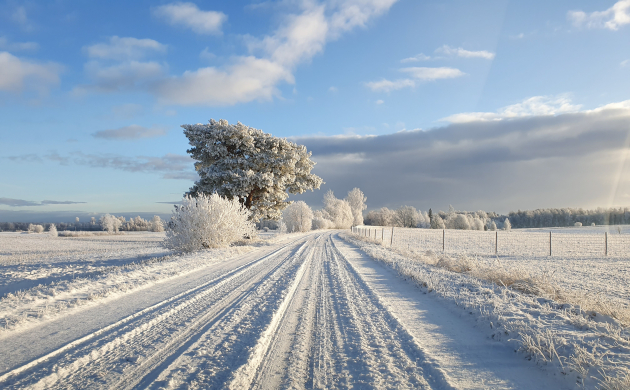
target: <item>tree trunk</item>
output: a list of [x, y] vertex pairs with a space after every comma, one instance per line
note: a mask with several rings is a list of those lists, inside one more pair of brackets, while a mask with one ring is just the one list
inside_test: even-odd
[[253, 191], [249, 193], [245, 201], [245, 206], [247, 209], [251, 209], [252, 204], [253, 200], [253, 192], [255, 191]]

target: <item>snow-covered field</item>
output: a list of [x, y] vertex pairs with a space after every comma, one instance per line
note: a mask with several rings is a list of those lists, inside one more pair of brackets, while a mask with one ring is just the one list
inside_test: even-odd
[[7, 279], [2, 281], [5, 293], [0, 301], [0, 318], [5, 319], [0, 338], [0, 353], [0, 388], [346, 388], [505, 389], [565, 389], [596, 388], [607, 383], [608, 388], [628, 388], [630, 351], [629, 330], [612, 317], [592, 314], [573, 305], [530, 294], [420, 261], [417, 253], [389, 248], [335, 231], [318, 231], [305, 234], [266, 235], [254, 245], [208, 250], [187, 254], [173, 254], [161, 248], [162, 233], [143, 233], [114, 236], [51, 239], [43, 235], [0, 234], [0, 266]]
[[[176, 255], [161, 246], [165, 233], [139, 232], [125, 234], [78, 237], [52, 238], [46, 234], [0, 233], [0, 330], [0, 334], [16, 328], [23, 329], [86, 305], [92, 306], [102, 299], [117, 297], [129, 292], [175, 276], [190, 273], [209, 264], [224, 261], [236, 255], [253, 250], [256, 246], [238, 246], [226, 249], [213, 249], [194, 256]], [[274, 233], [263, 233], [256, 245], [266, 245], [275, 240]], [[291, 235], [276, 238], [287, 239]]]
[[[584, 294], [587, 298], [625, 307], [630, 311], [630, 226], [624, 225], [610, 227], [605, 226], [573, 228], [527, 229], [493, 232], [445, 230], [394, 228], [394, 239], [392, 245], [391, 234], [392, 228], [371, 227], [357, 228], [359, 235], [365, 236], [367, 230], [372, 230], [367, 235], [388, 247], [406, 251], [413, 255], [433, 258], [429, 263], [436, 263], [442, 253], [454, 258], [465, 257], [472, 267], [483, 269], [501, 269], [508, 273], [548, 279], [553, 284], [566, 291]], [[605, 232], [608, 232], [609, 256], [604, 256]], [[549, 231], [552, 231], [552, 256], [549, 256]], [[495, 240], [498, 235], [498, 255], [495, 255]], [[443, 238], [445, 250], [441, 251]], [[531, 248], [539, 248], [538, 252]]]

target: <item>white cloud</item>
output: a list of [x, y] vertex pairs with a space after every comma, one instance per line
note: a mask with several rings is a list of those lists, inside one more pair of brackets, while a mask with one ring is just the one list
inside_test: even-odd
[[280, 94], [276, 86], [281, 82], [294, 83], [293, 71], [297, 65], [311, 60], [314, 56], [323, 51], [327, 42], [339, 38], [343, 33], [358, 27], [365, 27], [369, 20], [387, 11], [398, 0], [348, 0], [319, 3], [310, 0], [301, 3], [301, 13], [286, 15], [280, 28], [272, 34], [261, 39], [248, 38], [248, 46], [252, 55], [235, 57], [229, 64], [221, 68], [213, 67], [201, 68], [195, 71], [187, 71], [183, 75], [169, 78], [153, 89], [161, 100], [168, 103], [187, 105], [229, 105], [257, 100], [269, 100]]
[[432, 81], [440, 79], [456, 78], [465, 75], [465, 73], [456, 68], [442, 67], [430, 68], [432, 67], [410, 67], [400, 69], [401, 72], [409, 73], [412, 77], [418, 80], [425, 81]]
[[92, 80], [92, 84], [88, 85], [83, 85], [75, 88], [74, 92], [79, 94], [92, 91], [103, 92], [111, 92], [135, 88], [145, 89], [162, 79], [165, 73], [165, 67], [156, 62], [148, 62], [130, 61], [111, 66], [104, 66], [96, 61], [91, 61], [85, 64], [85, 71], [88, 77]]
[[376, 92], [389, 92], [394, 90], [398, 90], [404, 88], [411, 87], [411, 88], [415, 87], [415, 82], [410, 79], [401, 79], [392, 81], [387, 79], [383, 79], [379, 81], [367, 82], [365, 83], [366, 87]]
[[625, 67], [629, 65], [630, 65], [630, 59], [627, 59], [625, 60], [620, 63], [620, 67]]
[[241, 57], [224, 71], [213, 67], [202, 68], [195, 71], [188, 71], [179, 77], [172, 77], [161, 82], [155, 90], [160, 99], [168, 103], [184, 105], [206, 104], [211, 105], [229, 105], [256, 100], [269, 100], [280, 93], [275, 86], [281, 81], [293, 83], [293, 76], [287, 69], [272, 61], [253, 57]]
[[474, 58], [493, 59], [495, 56], [495, 54], [491, 52], [483, 50], [481, 51], [471, 51], [464, 49], [460, 47], [459, 48], [455, 48], [445, 45], [435, 50], [437, 51], [434, 52], [450, 56], [455, 56], [465, 58]]
[[41, 95], [47, 93], [50, 87], [60, 83], [59, 75], [62, 70], [62, 66], [54, 63], [41, 64], [18, 58], [7, 52], [0, 52], [0, 91], [19, 92], [26, 90], [35, 90]]
[[466, 74], [457, 69], [446, 67], [438, 67], [434, 68], [426, 67], [410, 67], [400, 69], [401, 72], [408, 73], [414, 79], [398, 79], [393, 81], [385, 79], [365, 83], [366, 87], [376, 92], [388, 92], [405, 88], [414, 88], [416, 84], [416, 81], [434, 81], [440, 79], [444, 79], [460, 77]]
[[104, 130], [98, 131], [92, 134], [96, 138], [100, 138], [114, 140], [130, 140], [159, 137], [166, 135], [167, 129], [163, 127], [158, 127], [154, 126], [151, 128], [133, 124], [135, 125], [126, 126], [121, 128]]
[[384, 104], [384, 100], [378, 99], [380, 100], [378, 100], [374, 103], [378, 105]]
[[404, 63], [415, 62], [431, 60], [432, 58], [422, 53], [421, 53], [417, 55], [416, 56], [403, 59], [399, 62]]
[[153, 11], [154, 15], [160, 18], [164, 19], [172, 25], [178, 25], [187, 27], [199, 34], [210, 34], [217, 35], [222, 33], [221, 29], [222, 25], [227, 19], [227, 15], [221, 12], [213, 11], [202, 11], [193, 3], [177, 2], [179, 3], [172, 3], [157, 7]]
[[534, 116], [551, 116], [566, 113], [578, 112], [582, 106], [573, 104], [569, 98], [565, 96], [554, 97], [544, 96], [535, 96], [518, 103], [504, 107], [495, 112], [470, 112], [455, 114], [440, 120], [453, 123], [463, 123], [479, 121], [493, 121]]
[[0, 39], [0, 49], [8, 50], [13, 51], [34, 51], [39, 48], [39, 44], [35, 42], [10, 42], [8, 38], [2, 36]]
[[117, 60], [121, 61], [128, 60], [138, 60], [144, 58], [148, 55], [154, 53], [165, 53], [167, 49], [166, 46], [152, 39], [139, 39], [131, 37], [125, 37], [121, 38], [117, 36], [112, 36], [108, 43], [100, 43], [84, 47], [88, 57], [98, 59]]
[[334, 93], [338, 92], [338, 88], [334, 86], [330, 86], [332, 87], [329, 87], [328, 91], [332, 93]]
[[605, 28], [611, 30], [617, 30], [622, 26], [630, 23], [630, 0], [620, 0], [611, 7], [604, 11], [597, 11], [589, 13], [582, 11], [569, 11], [567, 17], [576, 27], [599, 28]]

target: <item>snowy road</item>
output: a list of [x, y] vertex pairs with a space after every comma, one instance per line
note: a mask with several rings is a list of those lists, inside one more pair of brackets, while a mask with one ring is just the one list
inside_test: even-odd
[[225, 263], [212, 265], [192, 276], [178, 277], [40, 326], [24, 334], [12, 333], [0, 338], [0, 388], [110, 388], [121, 389], [144, 388], [389, 388], [466, 389], [477, 388], [560, 389], [569, 387], [499, 344], [494, 345], [455, 312], [445, 308], [411, 284], [397, 277], [393, 271], [373, 261], [332, 232], [316, 232], [292, 241], [244, 255]]

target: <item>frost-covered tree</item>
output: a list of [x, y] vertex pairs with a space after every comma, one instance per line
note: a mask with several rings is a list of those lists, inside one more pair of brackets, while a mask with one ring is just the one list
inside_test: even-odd
[[444, 221], [440, 215], [434, 215], [432, 220], [431, 223], [431, 228], [434, 229], [445, 229], [446, 227]]
[[353, 225], [356, 226], [363, 225], [363, 210], [368, 209], [366, 204], [367, 198], [359, 188], [355, 188], [349, 191], [345, 200], [348, 202], [351, 208], [354, 220]]
[[329, 215], [329, 219], [333, 222], [335, 228], [340, 229], [347, 229], [351, 227], [354, 221], [354, 217], [350, 205], [347, 201], [338, 199], [334, 195], [333, 191], [329, 190], [324, 196], [324, 211]]
[[365, 220], [365, 223], [370, 225], [377, 226], [392, 226], [395, 214], [394, 210], [391, 210], [386, 207], [382, 207], [381, 209], [377, 210], [373, 210], [367, 213]]
[[112, 233], [118, 232], [118, 231], [121, 225], [122, 227], [122, 223], [119, 218], [117, 218], [109, 214], [106, 214], [100, 217], [100, 223], [102, 230]]
[[467, 216], [463, 214], [448, 213], [449, 214], [445, 222], [446, 227], [449, 229], [453, 229], [470, 230], [471, 228], [469, 220]]
[[312, 230], [325, 229], [330, 229], [334, 228], [334, 223], [329, 219], [330, 217], [326, 211], [322, 210], [317, 210], [312, 214], [314, 214], [312, 224]]
[[227, 120], [216, 121], [211, 119], [209, 124], [182, 125], [185, 134], [192, 148], [187, 151], [196, 160], [195, 165], [199, 178], [187, 194], [192, 195], [216, 193], [229, 199], [236, 197], [251, 213], [250, 219], [257, 221], [262, 218], [278, 220], [282, 212], [290, 203], [286, 201], [288, 193], [299, 194], [309, 190], [318, 189], [322, 183], [322, 178], [310, 173], [315, 164], [310, 158], [311, 154], [305, 147], [240, 123], [230, 125]]
[[52, 224], [50, 224], [48, 231], [49, 236], [52, 237], [58, 237], [58, 232], [56, 227], [54, 223]]
[[492, 231], [496, 231], [497, 230], [497, 226], [495, 222], [494, 221], [490, 221], [488, 225], [488, 230]]
[[291, 204], [283, 211], [282, 220], [285, 225], [288, 232], [303, 232], [310, 231], [312, 227], [313, 213], [310, 207], [304, 201], [299, 201]]
[[163, 222], [159, 216], [155, 215], [152, 219], [150, 223], [150, 225], [151, 231], [156, 232], [163, 232], [164, 230], [164, 226]]
[[255, 224], [249, 220], [249, 211], [236, 198], [227, 199], [215, 193], [208, 196], [201, 194], [195, 197], [186, 195], [183, 199], [182, 205], [176, 207], [171, 217], [164, 242], [165, 247], [174, 250], [188, 252], [205, 248], [224, 247], [245, 237], [252, 237], [255, 233]]
[[28, 231], [30, 233], [41, 233], [44, 231], [44, 227], [41, 225], [29, 224]]
[[511, 224], [509, 219], [507, 218], [506, 218], [503, 224], [503, 229], [507, 231], [510, 231], [511, 229]]
[[395, 211], [394, 222], [395, 226], [412, 228], [416, 226], [418, 219], [418, 213], [416, 209], [412, 206], [403, 206]]

